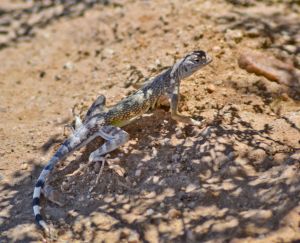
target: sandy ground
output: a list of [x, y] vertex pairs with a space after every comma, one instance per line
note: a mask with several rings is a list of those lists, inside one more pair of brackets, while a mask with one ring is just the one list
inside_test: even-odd
[[[2, 31], [2, 46], [0, 56], [0, 242], [42, 242], [45, 238], [34, 222], [31, 201], [34, 184], [43, 167], [69, 133], [64, 125], [73, 123], [72, 107], [82, 115], [100, 93], [106, 95], [108, 106], [113, 104], [134, 90], [133, 84], [155, 75], [191, 50], [202, 49], [214, 57], [214, 61], [201, 71], [182, 82], [180, 112], [207, 121], [201, 128], [177, 123], [171, 119], [167, 107], [145, 116], [124, 128], [131, 136], [130, 141], [124, 146], [111, 154], [112, 163], [104, 168], [104, 173], [93, 192], [88, 191], [94, 184], [100, 165], [91, 166], [75, 177], [71, 174], [87, 162], [89, 154], [101, 144], [102, 140], [97, 140], [68, 158], [55, 170], [49, 182], [61, 196], [65, 203], [62, 207], [48, 201], [43, 202], [45, 219], [58, 233], [57, 242], [288, 242], [297, 242], [300, 238], [300, 167], [300, 109], [295, 90], [240, 69], [237, 63], [238, 56], [246, 50], [257, 50], [290, 62], [300, 68], [299, 5], [276, 3], [269, 1], [246, 5], [238, 1], [140, 1], [128, 0], [95, 5], [75, 16], [67, 14], [41, 25], [34, 24], [29, 35]], [[29, 3], [18, 1], [3, 1], [1, 8], [9, 10], [26, 8]], [[23, 20], [38, 24], [41, 19], [30, 17]], [[18, 28], [18, 21], [14, 20], [7, 28]]]

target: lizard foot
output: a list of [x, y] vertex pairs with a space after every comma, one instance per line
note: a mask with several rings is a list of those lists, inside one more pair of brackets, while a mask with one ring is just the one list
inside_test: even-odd
[[120, 162], [120, 160], [119, 158], [111, 159], [107, 159], [111, 156], [109, 155], [104, 156], [106, 157], [101, 157], [96, 160], [98, 161], [92, 161], [95, 162], [101, 162], [101, 166], [95, 182], [93, 186], [89, 189], [89, 192], [92, 192], [98, 183], [103, 172], [104, 167], [105, 163], [107, 163], [110, 169], [111, 169], [120, 176], [124, 177], [125, 173], [126, 172], [124, 168], [123, 168], [117, 164], [116, 163]]
[[106, 160], [106, 158], [104, 157], [100, 157], [100, 159], [99, 157], [97, 161], [94, 162], [101, 162], [101, 166], [100, 170], [98, 174], [95, 182], [94, 185], [93, 184], [89, 190], [89, 192], [92, 192], [98, 183], [101, 175], [102, 175], [104, 167]]

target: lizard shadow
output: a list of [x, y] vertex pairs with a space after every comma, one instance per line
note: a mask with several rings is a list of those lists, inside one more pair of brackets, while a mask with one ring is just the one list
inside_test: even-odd
[[[244, 238], [250, 236], [271, 235], [296, 213], [299, 199], [300, 180], [297, 175], [299, 171], [297, 156], [298, 150], [272, 137], [272, 127], [267, 125], [260, 130], [253, 128], [251, 124], [241, 118], [235, 107], [227, 106], [216, 109], [217, 113], [213, 120], [203, 129], [190, 126], [179, 127], [171, 118], [165, 111], [156, 111], [151, 117], [144, 117], [124, 129], [131, 134], [130, 144], [112, 154], [112, 158], [121, 157], [120, 165], [127, 171], [125, 175], [121, 176], [106, 167], [100, 181], [93, 192], [89, 193], [89, 187], [94, 183], [96, 174], [93, 170], [89, 170], [81, 175], [77, 176], [66, 195], [67, 203], [63, 208], [47, 202], [44, 206], [48, 223], [52, 222], [61, 236], [83, 241], [92, 241], [109, 239], [111, 233], [119, 238], [111, 241], [129, 240], [135, 238], [149, 243], [153, 236], [161, 241], [186, 242], [229, 240], [233, 238]], [[20, 205], [24, 205], [19, 224], [32, 223], [32, 209], [30, 203], [24, 203], [32, 196], [32, 191], [26, 193], [26, 188], [34, 186], [35, 179], [18, 172], [15, 176], [18, 180], [17, 184], [2, 183], [1, 191], [14, 192], [1, 199], [1, 210], [5, 209], [6, 205], [12, 205], [8, 210], [8, 215], [18, 215]], [[100, 145], [102, 141], [96, 140], [81, 152], [77, 152], [55, 171], [51, 184], [59, 192], [65, 178], [87, 160], [90, 153]], [[28, 233], [18, 242], [30, 242], [37, 239]], [[8, 224], [0, 227], [3, 232], [15, 229], [19, 226]], [[30, 173], [36, 177], [42, 168], [35, 166]], [[5, 235], [1, 238], [5, 241], [19, 241]]]
[[[300, 184], [297, 174], [298, 169], [295, 154], [299, 151], [272, 137], [272, 128], [266, 124], [261, 130], [253, 128], [251, 124], [243, 120], [234, 107], [227, 106], [219, 109], [217, 114], [205, 129], [188, 126], [179, 129], [165, 111], [157, 111], [152, 116], [143, 118], [124, 128], [131, 136], [131, 142], [123, 152], [121, 165], [127, 173], [122, 177], [111, 170], [105, 169], [100, 181], [93, 193], [89, 193], [88, 187], [95, 179], [95, 172], [78, 177], [72, 189], [70, 203], [63, 209], [76, 212], [71, 215], [65, 214], [66, 223], [56, 224], [62, 234], [70, 230], [74, 239], [92, 241], [99, 238], [101, 234], [117, 233], [119, 240], [137, 237], [144, 242], [150, 242], [152, 233], [161, 241], [184, 242], [196, 242], [208, 240], [220, 240], [274, 233], [280, 226], [279, 222], [284, 221], [287, 215], [293, 214], [292, 208], [298, 207]], [[87, 161], [88, 155], [100, 145], [97, 141], [87, 147], [84, 153], [55, 175], [55, 184], [60, 185], [65, 175], [77, 168], [82, 161]], [[53, 222], [58, 222], [59, 218], [49, 214]], [[119, 157], [120, 151], [113, 152], [111, 157]], [[89, 217], [89, 224], [83, 219]], [[274, 159], [278, 154], [280, 159]]]

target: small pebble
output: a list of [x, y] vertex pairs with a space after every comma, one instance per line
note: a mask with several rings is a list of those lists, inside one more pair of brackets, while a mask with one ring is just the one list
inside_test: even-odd
[[139, 238], [140, 238], [138, 233], [134, 231], [132, 231], [129, 236], [128, 239], [128, 243], [139, 243], [140, 242]]
[[129, 211], [131, 207], [130, 204], [124, 204], [123, 206], [123, 210], [124, 209], [127, 211]]
[[296, 53], [297, 49], [297, 46], [293, 45], [284, 45], [284, 48], [287, 52], [292, 53]]
[[175, 218], [179, 217], [181, 214], [182, 213], [178, 210], [173, 208], [171, 209], [170, 209], [168, 213], [169, 217], [174, 219]]
[[67, 214], [72, 217], [78, 217], [79, 215], [79, 213], [74, 210], [70, 210], [70, 212], [69, 210]]
[[231, 46], [232, 46], [237, 43], [238, 43], [242, 40], [243, 36], [243, 33], [239, 30], [235, 30], [227, 29], [225, 35], [225, 39], [227, 43]]
[[251, 29], [246, 32], [247, 36], [251, 37], [252, 38], [259, 37], [260, 33], [260, 32], [257, 28], [253, 28]]
[[72, 70], [74, 66], [72, 62], [68, 62], [64, 64], [63, 68], [65, 69]]
[[194, 208], [196, 204], [195, 202], [190, 202], [190, 204], [189, 202], [187, 206], [190, 208]]
[[221, 47], [219, 46], [215, 46], [212, 48], [213, 52], [217, 52], [221, 51]]
[[189, 184], [186, 188], [186, 190], [185, 190], [187, 193], [192, 192], [200, 188], [196, 185], [194, 184]]
[[139, 168], [138, 170], [135, 171], [135, 175], [136, 177], [140, 177], [142, 172]]
[[157, 192], [153, 191], [149, 193], [147, 193], [145, 194], [145, 198], [151, 199], [149, 198], [155, 198], [157, 194], [155, 193]]
[[148, 209], [146, 212], [146, 216], [149, 216], [153, 214], [154, 212], [154, 210], [152, 209]]
[[206, 88], [207, 92], [209, 93], [213, 93], [216, 89], [216, 88], [213, 84], [209, 84]]
[[70, 188], [70, 184], [65, 181], [64, 180], [61, 186], [62, 191], [68, 191]]
[[57, 81], [61, 80], [61, 76], [59, 75], [55, 75], [54, 79]]
[[153, 179], [153, 183], [158, 183], [159, 179], [159, 177], [158, 176], [154, 176]]
[[23, 170], [27, 170], [28, 168], [28, 163], [24, 162], [23, 164], [22, 162], [21, 169]]

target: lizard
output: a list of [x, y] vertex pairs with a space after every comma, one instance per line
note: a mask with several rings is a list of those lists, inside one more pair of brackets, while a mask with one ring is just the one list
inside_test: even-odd
[[34, 188], [32, 205], [36, 223], [48, 234], [50, 234], [50, 229], [40, 213], [40, 198], [42, 193], [47, 197], [46, 186], [46, 181], [50, 173], [58, 163], [64, 159], [73, 152], [86, 145], [97, 137], [102, 137], [105, 142], [97, 149], [89, 155], [89, 162], [97, 162], [103, 160], [103, 156], [126, 143], [129, 139], [129, 134], [121, 128], [157, 107], [161, 99], [168, 97], [170, 104], [171, 118], [177, 121], [193, 125], [200, 126], [202, 122], [181, 114], [178, 111], [178, 105], [180, 98], [180, 86], [181, 80], [190, 76], [197, 71], [211, 62], [213, 59], [202, 50], [198, 50], [190, 53], [178, 61], [172, 66], [158, 75], [132, 94], [126, 97], [108, 109], [105, 108], [106, 99], [104, 95], [100, 95], [88, 110], [83, 121], [79, 120], [79, 126], [75, 127], [73, 132], [61, 145], [43, 169], [39, 176]]

